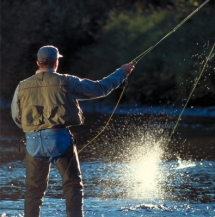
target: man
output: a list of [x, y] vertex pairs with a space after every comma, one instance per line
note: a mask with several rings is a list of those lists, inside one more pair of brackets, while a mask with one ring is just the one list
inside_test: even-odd
[[83, 124], [84, 119], [77, 100], [92, 99], [107, 96], [110, 92], [119, 87], [134, 68], [134, 63], [124, 64], [113, 73], [99, 81], [94, 81], [87, 79], [82, 79], [73, 75], [63, 74], [56, 73], [58, 67], [60, 55], [57, 48], [51, 45], [47, 45], [40, 48], [37, 54], [37, 64], [39, 68], [34, 75], [20, 82], [15, 91], [11, 106], [12, 116], [15, 123], [25, 132], [26, 140], [26, 183], [25, 206], [25, 217], [38, 217], [40, 212], [45, 190], [47, 187], [50, 165], [51, 162], [55, 165], [62, 177], [63, 194], [66, 200], [66, 209], [68, 217], [83, 217], [83, 186], [77, 151], [73, 137], [69, 130], [69, 126], [79, 125]]

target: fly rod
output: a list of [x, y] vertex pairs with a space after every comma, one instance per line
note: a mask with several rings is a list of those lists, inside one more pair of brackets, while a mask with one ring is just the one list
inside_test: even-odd
[[[145, 56], [153, 49], [158, 45], [165, 39], [171, 35], [173, 33], [180, 27], [189, 19], [196, 13], [205, 5], [211, 0], [207, 0], [203, 3], [190, 14], [175, 27], [161, 39], [155, 44], [154, 45], [150, 47], [146, 50], [133, 59], [131, 62], [134, 62], [136, 64]], [[115, 112], [119, 104], [125, 89], [125, 86], [122, 90], [122, 91], [116, 105], [113, 110], [107, 122], [101, 131], [94, 137], [84, 146], [80, 149], [78, 153], [80, 153], [82, 151], [102, 133], [106, 128], [111, 120], [111, 119]]]
[[135, 62], [136, 64], [145, 56], [153, 49], [158, 45], [165, 39], [168, 37], [173, 33], [180, 27], [189, 19], [196, 13], [205, 5], [211, 0], [206, 0], [205, 2], [201, 4], [201, 5], [183, 20], [175, 27], [161, 39], [155, 44], [154, 45], [150, 47], [139, 55], [132, 60], [131, 62]]

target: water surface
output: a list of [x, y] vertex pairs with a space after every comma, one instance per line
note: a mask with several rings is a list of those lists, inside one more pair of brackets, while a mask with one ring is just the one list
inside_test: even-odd
[[[165, 217], [174, 216], [215, 216], [215, 180], [214, 123], [213, 119], [189, 118], [182, 122], [171, 143], [167, 145], [167, 135], [170, 128], [172, 119], [167, 121], [167, 116], [156, 117], [139, 115], [131, 116], [117, 115], [113, 120], [104, 133], [85, 150], [79, 154], [85, 189], [84, 211], [86, 216], [116, 217], [131, 216], [161, 216]], [[17, 129], [11, 120], [8, 111], [4, 111], [6, 115], [1, 116], [1, 132], [0, 136], [1, 146], [1, 163], [0, 174], [1, 196], [0, 211], [1, 217], [12, 216], [23, 216], [23, 202], [25, 187], [25, 147], [22, 147], [23, 153], [17, 155], [17, 144], [23, 133]], [[61, 179], [56, 168], [52, 165], [49, 184], [40, 216], [65, 216], [65, 202], [62, 196]], [[101, 129], [107, 117], [98, 115], [93, 117], [89, 116], [85, 126], [73, 129], [78, 134], [79, 142], [79, 149]]]

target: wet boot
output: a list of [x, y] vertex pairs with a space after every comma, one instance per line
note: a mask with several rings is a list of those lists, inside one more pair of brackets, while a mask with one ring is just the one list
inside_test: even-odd
[[67, 217], [80, 217], [84, 216], [83, 211], [70, 211], [72, 212], [67, 212]]
[[83, 217], [83, 186], [80, 168], [76, 145], [71, 145], [66, 152], [57, 163], [56, 166], [62, 177], [62, 181], [63, 193], [64, 197], [66, 200], [66, 206], [67, 216], [72, 217]]
[[50, 165], [49, 163], [44, 163], [44, 162], [33, 157], [26, 151], [26, 183], [25, 204], [25, 217], [39, 217], [40, 215], [40, 208], [42, 204], [45, 190], [46, 190], [48, 181], [48, 177]]

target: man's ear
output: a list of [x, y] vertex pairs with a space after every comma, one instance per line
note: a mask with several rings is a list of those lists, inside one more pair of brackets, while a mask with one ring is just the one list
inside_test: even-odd
[[54, 69], [57, 69], [59, 64], [59, 61], [57, 59], [54, 63]]
[[38, 60], [36, 60], [37, 66], [39, 66], [39, 64]]

